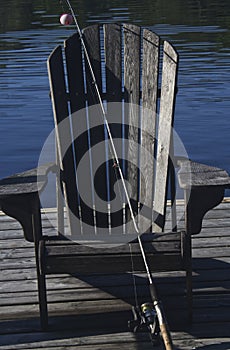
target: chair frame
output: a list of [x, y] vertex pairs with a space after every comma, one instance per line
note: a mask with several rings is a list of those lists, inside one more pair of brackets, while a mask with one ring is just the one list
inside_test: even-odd
[[[160, 99], [160, 120], [158, 128], [158, 143], [156, 159], [155, 184], [151, 183], [153, 175], [152, 165], [147, 166], [144, 175], [150, 194], [140, 191], [139, 202], [143, 203], [148, 196], [147, 204], [151, 207], [153, 191], [154, 206], [151, 210], [148, 233], [143, 228], [140, 220], [140, 229], [146, 250], [151, 252], [148, 256], [151, 266], [158, 266], [153, 271], [182, 270], [186, 272], [186, 282], [189, 318], [192, 319], [192, 272], [191, 235], [199, 233], [202, 227], [202, 219], [206, 212], [221, 202], [224, 196], [224, 191], [230, 184], [229, 176], [224, 170], [192, 162], [188, 159], [176, 158], [173, 153], [173, 136], [171, 130], [174, 119], [174, 111], [177, 88], [178, 54], [171, 44], [165, 41], [163, 51], [163, 69], [160, 89], [158, 88], [159, 66], [159, 36], [146, 29], [142, 30], [137, 26], [129, 24], [107, 24], [103, 26], [91, 26], [82, 31], [84, 39], [102, 97], [112, 104], [123, 100], [129, 104], [131, 96], [137, 106], [142, 99], [142, 107], [156, 112], [157, 100]], [[60, 125], [65, 119], [84, 108], [86, 99], [89, 110], [95, 102], [87, 79], [90, 73], [86, 64], [83, 70], [84, 60], [79, 35], [76, 34], [65, 41], [65, 59], [64, 61], [62, 47], [58, 46], [52, 53], [48, 60], [48, 66], [57, 142], [57, 163], [47, 165], [9, 177], [0, 181], [0, 209], [20, 222], [23, 228], [26, 240], [34, 242], [38, 281], [39, 303], [42, 329], [47, 329], [48, 323], [47, 298], [45, 276], [51, 273], [92, 273], [97, 263], [97, 271], [108, 272], [108, 266], [105, 262], [103, 254], [96, 253], [93, 247], [77, 245], [75, 239], [71, 241], [63, 239], [64, 221], [63, 191], [65, 194], [64, 199], [67, 203], [68, 220], [71, 232], [80, 230], [79, 221], [79, 212], [73, 208], [77, 200], [77, 192], [72, 189], [77, 185], [73, 168], [74, 156], [72, 147], [65, 154], [65, 145], [70, 135], [70, 131], [63, 132]], [[55, 172], [58, 180], [57, 204], [58, 220], [58, 234], [50, 237], [43, 236], [39, 195], [47, 184], [49, 172]], [[179, 167], [179, 184], [184, 191], [185, 205], [185, 231], [177, 231], [175, 205], [175, 164]], [[107, 262], [110, 262], [110, 272], [127, 271], [128, 261], [128, 247], [122, 246], [119, 251], [120, 262], [114, 267], [114, 250], [107, 255]], [[164, 234], [167, 189], [171, 180], [172, 218], [172, 232]], [[103, 94], [99, 47], [102, 28], [104, 37], [106, 60], [105, 64], [107, 91]], [[140, 270], [144, 270], [143, 264], [137, 242], [133, 240], [132, 244], [137, 256], [136, 264]], [[122, 69], [118, 69], [118, 62], [123, 54], [124, 64], [124, 87], [122, 93], [121, 80]], [[132, 174], [136, 170], [131, 167], [127, 172], [133, 187], [136, 180]], [[83, 91], [84, 82], [83, 75], [79, 75], [80, 70], [86, 74], [87, 96]], [[144, 144], [152, 151], [153, 143], [143, 136]], [[140, 67], [144, 71], [142, 85], [140, 88], [139, 74]], [[141, 65], [135, 65], [139, 57], [142, 49], [144, 53]], [[123, 34], [124, 52], [120, 50], [121, 40], [121, 30]], [[157, 213], [156, 220], [151, 222], [153, 212]], [[148, 120], [150, 128], [155, 129], [155, 121], [152, 125]], [[66, 74], [68, 81], [68, 91], [66, 87]], [[85, 260], [92, 262], [85, 266]], [[81, 219], [84, 225], [84, 213]], [[153, 130], [152, 138], [156, 137]], [[131, 137], [136, 137], [135, 132]]]

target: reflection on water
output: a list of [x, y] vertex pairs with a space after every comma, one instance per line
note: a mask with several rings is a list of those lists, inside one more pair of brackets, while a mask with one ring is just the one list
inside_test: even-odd
[[[169, 39], [176, 47], [180, 55], [179, 82], [179, 88], [176, 111], [176, 129], [183, 141], [191, 158], [225, 168], [230, 172], [230, 162], [229, 155], [230, 143], [229, 134], [230, 128], [229, 111], [230, 89], [229, 83], [230, 71], [230, 35], [229, 31], [230, 23], [230, 4], [229, 0], [222, 1], [212, 0], [207, 1], [203, 0], [141, 1], [109, 1], [73, 0], [72, 4], [77, 10], [77, 14], [82, 27], [90, 23], [112, 21], [131, 21], [149, 27], [163, 37]], [[46, 70], [46, 59], [54, 46], [74, 32], [74, 27], [66, 28], [58, 26], [59, 14], [65, 11], [58, 1], [32, 0], [9, 0], [1, 4], [0, 13], [1, 22], [0, 29], [0, 46], [1, 50], [0, 65], [0, 177], [36, 166], [41, 147], [52, 127], [52, 115], [48, 87], [48, 82]]]
[[[189, 25], [221, 25], [225, 27], [229, 26], [229, 0], [224, 0], [220, 1], [216, 0], [144, 0], [140, 1], [132, 0], [100, 0], [71, 0], [72, 5], [79, 18], [81, 26], [87, 23], [111, 21], [127, 21], [138, 22], [143, 25], [152, 25], [160, 23], [176, 25], [180, 24]], [[26, 30], [29, 28], [43, 28], [57, 25], [58, 14], [67, 10], [64, 0], [48, 1], [50, 0], [9, 0], [2, 3], [0, 8], [1, 22], [1, 32], [13, 30]]]

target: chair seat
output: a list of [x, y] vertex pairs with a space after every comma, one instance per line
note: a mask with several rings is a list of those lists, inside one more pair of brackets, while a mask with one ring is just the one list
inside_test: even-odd
[[[132, 259], [135, 271], [146, 271], [141, 254], [140, 247], [137, 240], [133, 241], [129, 244], [115, 245], [93, 241], [81, 242], [80, 244], [75, 241], [59, 239], [52, 237], [40, 242], [40, 250], [41, 272], [46, 274], [61, 273], [89, 274], [96, 273], [117, 273], [130, 272], [133, 270], [132, 265]], [[184, 253], [186, 244], [186, 236], [185, 232], [171, 232], [163, 234], [145, 234], [141, 237], [147, 258], [152, 271], [159, 271], [186, 270], [186, 257]]]

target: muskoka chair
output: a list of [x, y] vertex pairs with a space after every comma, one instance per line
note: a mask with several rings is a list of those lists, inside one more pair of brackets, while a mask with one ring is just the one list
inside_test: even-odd
[[[223, 170], [193, 162], [188, 159], [174, 156], [174, 136], [173, 129], [174, 111], [177, 88], [178, 54], [170, 43], [165, 41], [161, 52], [160, 38], [149, 30], [130, 24], [106, 24], [87, 27], [83, 31], [83, 38], [95, 77], [94, 81], [78, 32], [64, 42], [64, 52], [61, 46], [56, 47], [48, 59], [48, 67], [54, 119], [57, 155], [55, 164], [42, 165], [36, 169], [12, 176], [0, 182], [0, 208], [7, 214], [17, 219], [22, 225], [26, 239], [35, 244], [41, 324], [44, 329], [48, 324], [46, 286], [45, 277], [49, 274], [73, 273], [82, 275], [96, 273], [121, 273], [131, 271], [130, 254], [130, 245], [132, 250], [135, 271], [145, 271], [130, 210], [124, 192], [119, 173], [119, 166], [124, 175], [136, 224], [139, 228], [151, 271], [184, 271], [186, 275], [186, 284], [189, 312], [191, 317], [192, 307], [191, 235], [199, 233], [201, 229], [203, 216], [208, 210], [220, 203], [224, 195], [224, 190], [230, 183], [228, 174]], [[57, 178], [57, 200], [58, 228], [52, 235], [46, 236], [42, 233], [40, 202], [40, 194], [47, 184], [49, 171], [55, 173]], [[175, 197], [177, 166], [179, 170], [179, 184], [184, 191], [185, 203], [184, 211], [185, 225], [183, 230], [178, 230], [175, 206]], [[102, 107], [98, 98], [97, 87], [99, 91], [119, 159], [119, 163], [111, 155], [111, 144], [102, 114]], [[168, 192], [170, 194], [172, 225], [170, 232], [164, 232], [166, 219], [166, 205]]]

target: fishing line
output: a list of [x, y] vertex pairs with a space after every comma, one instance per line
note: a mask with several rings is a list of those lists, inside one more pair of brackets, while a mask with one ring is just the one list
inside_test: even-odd
[[140, 249], [149, 283], [150, 292], [154, 307], [155, 308], [159, 323], [166, 350], [172, 350], [173, 346], [171, 337], [161, 304], [160, 300], [158, 300], [156, 288], [153, 282], [153, 280], [148, 264], [146, 255], [142, 243], [139, 229], [135, 219], [129, 196], [122, 170], [119, 164], [119, 160], [113, 140], [112, 134], [108, 123], [107, 116], [99, 89], [87, 49], [84, 40], [81, 29], [80, 28], [74, 11], [71, 5], [69, 0], [65, 0], [66, 3], [70, 11], [76, 26], [89, 69], [92, 77], [92, 85], [94, 86], [101, 110], [106, 129], [108, 134], [113, 156], [116, 163], [116, 167], [118, 170], [122, 183], [123, 188], [127, 202], [130, 212], [134, 228], [138, 235], [137, 236], [138, 242]]
[[113, 156], [115, 160], [116, 164], [120, 177], [127, 202], [130, 211], [131, 217], [134, 227], [134, 228], [138, 235], [140, 234], [139, 230], [136, 223], [135, 218], [131, 204], [130, 200], [129, 195], [123, 174], [123, 173], [120, 166], [118, 157], [111, 132], [108, 122], [107, 118], [107, 114], [104, 107], [102, 99], [96, 79], [90, 59], [84, 40], [82, 33], [80, 28], [74, 11], [69, 1], [70, 0], [65, 0], [69, 8], [77, 29], [81, 42], [86, 59], [92, 78], [92, 85], [94, 86], [99, 103], [102, 113], [106, 129], [108, 133], [109, 138]]
[[134, 228], [138, 235], [137, 237], [141, 252], [147, 275], [150, 285], [153, 285], [152, 277], [150, 271], [147, 261], [146, 255], [144, 251], [143, 245], [140, 236], [140, 232], [135, 219], [128, 192], [123, 173], [120, 166], [118, 157], [109, 125], [108, 123], [107, 116], [99, 89], [95, 76], [91, 63], [90, 59], [84, 40], [82, 33], [80, 28], [74, 11], [69, 1], [70, 0], [65, 0], [68, 6], [76, 26], [86, 58], [92, 78], [92, 83], [95, 89], [98, 99], [102, 113], [107, 132], [109, 137], [110, 143], [112, 149], [112, 153], [116, 162], [116, 167], [118, 170], [122, 183], [123, 188], [127, 202], [130, 212], [132, 221], [134, 226]]
[[150, 270], [148, 265], [146, 256], [141, 239], [139, 229], [137, 225], [128, 192], [123, 173], [120, 166], [118, 157], [111, 132], [108, 122], [107, 118], [107, 114], [104, 107], [102, 99], [96, 79], [90, 59], [84, 40], [83, 35], [77, 20], [75, 13], [71, 4], [69, 0], [65, 0], [66, 3], [70, 11], [77, 29], [79, 36], [90, 72], [92, 79], [92, 83], [95, 89], [103, 117], [104, 122], [108, 133], [110, 144], [112, 151], [112, 153], [116, 163], [116, 169], [118, 170], [120, 177], [127, 202], [130, 211], [131, 217], [136, 233], [138, 234], [137, 237], [141, 252], [147, 275], [150, 285], [153, 285], [153, 282]]

